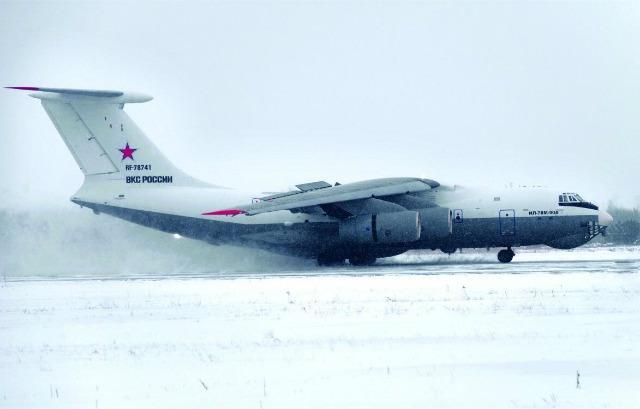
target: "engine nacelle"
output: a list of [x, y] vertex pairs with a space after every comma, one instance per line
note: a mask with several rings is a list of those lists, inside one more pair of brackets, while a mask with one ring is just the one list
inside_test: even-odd
[[421, 222], [421, 240], [427, 240], [431, 241], [445, 238], [452, 234], [452, 212], [450, 208], [435, 207], [433, 208], [420, 209], [419, 211]]
[[420, 238], [421, 232], [421, 226], [420, 213], [416, 211], [399, 211], [401, 212], [386, 213], [356, 216], [351, 217], [341, 222], [339, 226], [339, 235], [342, 240], [359, 243], [404, 243], [416, 241]]

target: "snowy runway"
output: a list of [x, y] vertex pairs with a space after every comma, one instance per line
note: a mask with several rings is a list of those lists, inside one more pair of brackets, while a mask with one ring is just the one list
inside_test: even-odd
[[163, 278], [8, 280], [0, 284], [0, 408], [73, 407], [83, 408], [164, 407], [318, 408], [329, 407], [523, 407], [633, 407], [640, 403], [640, 279], [638, 257], [617, 255], [606, 261], [566, 260], [543, 264], [531, 253], [522, 257], [529, 262], [505, 266], [471, 258], [443, 265], [404, 258], [366, 271], [347, 268], [290, 272], [281, 275], [214, 278], [205, 275]]

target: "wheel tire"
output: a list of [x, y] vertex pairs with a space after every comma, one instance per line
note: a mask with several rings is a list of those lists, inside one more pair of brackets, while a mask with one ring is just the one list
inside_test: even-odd
[[498, 252], [497, 256], [498, 260], [502, 263], [507, 263], [511, 262], [515, 254], [511, 249], [503, 249]]
[[375, 264], [377, 258], [373, 257], [363, 256], [359, 256], [357, 257], [353, 257], [349, 258], [349, 263], [354, 266], [369, 266]]
[[456, 252], [458, 248], [449, 246], [444, 246], [439, 249], [444, 253], [450, 255]]

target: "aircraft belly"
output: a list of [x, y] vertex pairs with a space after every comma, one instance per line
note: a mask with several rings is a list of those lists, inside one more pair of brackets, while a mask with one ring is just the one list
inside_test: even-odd
[[597, 216], [581, 216], [541, 217], [516, 217], [512, 234], [501, 232], [500, 218], [465, 218], [462, 223], [454, 223], [450, 244], [458, 248], [502, 247], [511, 246], [521, 246], [541, 244], [545, 244], [557, 238], [572, 235], [583, 235], [585, 231], [584, 223], [597, 221]]
[[329, 246], [337, 243], [338, 233], [337, 223], [313, 223], [297, 223], [290, 225], [277, 224], [267, 225], [268, 229], [261, 229], [260, 231], [243, 233], [241, 237], [244, 240], [267, 243], [267, 244], [291, 246], [311, 246], [318, 247]]

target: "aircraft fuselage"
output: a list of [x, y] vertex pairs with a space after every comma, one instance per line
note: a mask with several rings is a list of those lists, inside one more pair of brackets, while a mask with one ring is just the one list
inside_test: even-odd
[[559, 192], [541, 189], [507, 189], [495, 192], [442, 186], [428, 193], [429, 199], [439, 206], [450, 210], [451, 219], [450, 234], [436, 238], [423, 234], [418, 240], [407, 243], [354, 243], [340, 238], [340, 221], [325, 214], [293, 213], [289, 211], [280, 211], [252, 216], [240, 215], [204, 216], [205, 210], [243, 202], [251, 203], [255, 196], [230, 190], [223, 191], [200, 188], [131, 189], [103, 203], [99, 203], [91, 197], [91, 190], [82, 189], [71, 199], [77, 204], [145, 226], [218, 245], [222, 244], [246, 246], [297, 256], [317, 258], [327, 257], [337, 261], [360, 256], [374, 258], [391, 256], [413, 249], [440, 249], [447, 253], [466, 248], [507, 248], [535, 245], [546, 245], [557, 248], [568, 249], [583, 245], [601, 232], [611, 217], [594, 207], [561, 206], [558, 200]]

